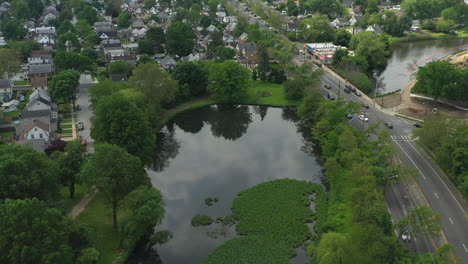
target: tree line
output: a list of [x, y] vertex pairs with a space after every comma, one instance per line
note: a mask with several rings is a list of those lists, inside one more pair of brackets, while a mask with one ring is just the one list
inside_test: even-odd
[[[453, 251], [453, 247], [448, 245], [441, 248], [437, 253], [424, 255], [413, 254], [403, 247], [394, 235], [394, 227], [384, 201], [384, 193], [386, 185], [391, 182], [391, 177], [400, 172], [399, 167], [391, 163], [391, 159], [394, 149], [387, 143], [389, 136], [387, 132], [380, 133], [376, 141], [370, 141], [363, 132], [346, 124], [346, 114], [357, 110], [355, 103], [334, 102], [323, 100], [320, 95], [306, 97], [298, 108], [298, 112], [303, 126], [311, 130], [312, 135], [317, 142], [324, 160], [325, 178], [330, 187], [329, 199], [321, 211], [317, 211], [317, 222], [313, 225], [319, 236], [306, 249], [316, 263], [430, 263], [435, 260], [439, 263], [451, 263], [447, 256]], [[422, 208], [412, 214], [425, 211], [427, 218], [435, 219], [433, 211]], [[432, 227], [437, 230], [437, 222], [428, 221], [417, 228]], [[404, 226], [413, 218], [409, 218], [402, 222], [400, 226]], [[370, 127], [366, 132], [373, 133], [374, 128]]]

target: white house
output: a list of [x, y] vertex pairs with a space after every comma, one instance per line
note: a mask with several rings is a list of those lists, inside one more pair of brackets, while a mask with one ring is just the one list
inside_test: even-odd
[[3, 112], [10, 112], [19, 110], [17, 108], [19, 104], [19, 101], [15, 99], [10, 101], [2, 104]]
[[44, 110], [51, 110], [52, 106], [51, 98], [49, 94], [46, 90], [38, 89], [37, 89], [30, 95], [28, 104], [26, 105], [26, 109], [29, 111]]
[[12, 88], [11, 81], [8, 79], [0, 79], [0, 102], [7, 101], [11, 98], [12, 94]]
[[38, 120], [34, 120], [29, 124], [27, 125], [23, 131], [23, 132], [20, 137], [20, 139], [26, 139], [30, 140], [37, 139], [42, 139], [47, 142], [49, 141], [50, 137], [50, 129], [48, 124]]
[[378, 35], [383, 34], [384, 32], [382, 28], [378, 25], [376, 24], [372, 24], [374, 25], [370, 25], [368, 28], [367, 27], [365, 31], [368, 31], [373, 32]]

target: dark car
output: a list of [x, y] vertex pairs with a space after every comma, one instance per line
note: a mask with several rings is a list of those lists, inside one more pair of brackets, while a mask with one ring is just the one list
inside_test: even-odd
[[345, 87], [344, 91], [343, 89], [344, 92], [349, 94], [350, 92], [351, 94], [351, 89]]
[[327, 98], [333, 101], [334, 99], [335, 101], [335, 96], [334, 98], [333, 94], [329, 93], [327, 94]]
[[80, 105], [76, 105], [75, 107], [76, 111], [80, 111], [81, 109]]
[[77, 126], [78, 128], [78, 130], [84, 130], [84, 126], [83, 122], [78, 122]]
[[391, 123], [387, 122], [385, 122], [385, 126], [389, 128], [389, 129], [393, 129], [393, 125]]
[[419, 123], [414, 123], [414, 126], [418, 128], [421, 128], [423, 126]]
[[319, 67], [322, 67], [322, 64], [316, 61], [313, 61], [314, 64]]
[[349, 113], [348, 113], [346, 117], [349, 119], [352, 119], [353, 118], [353, 114]]
[[355, 93], [356, 96], [361, 97], [362, 96], [361, 93], [360, 94], [357, 90]]
[[369, 105], [365, 104], [362, 104], [362, 107], [366, 108], [364, 109], [369, 109]]
[[329, 89], [331, 89], [331, 86], [327, 84], [326, 85], [325, 83], [324, 88]]

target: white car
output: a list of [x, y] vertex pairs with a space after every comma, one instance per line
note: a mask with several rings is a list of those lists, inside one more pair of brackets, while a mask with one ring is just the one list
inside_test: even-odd
[[402, 233], [401, 236], [402, 240], [405, 242], [409, 242], [411, 241], [411, 237], [408, 231], [406, 231]]
[[368, 118], [363, 115], [359, 115], [359, 119], [363, 121], [367, 122], [370, 120]]

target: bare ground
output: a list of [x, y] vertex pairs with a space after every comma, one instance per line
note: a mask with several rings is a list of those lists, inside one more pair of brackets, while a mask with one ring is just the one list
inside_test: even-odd
[[83, 196], [83, 197], [78, 204], [75, 205], [72, 209], [70, 213], [71, 218], [74, 219], [83, 211], [87, 208], [86, 207], [88, 204], [94, 197], [98, 191], [96, 187], [95, 189], [94, 185], [89, 192]]

